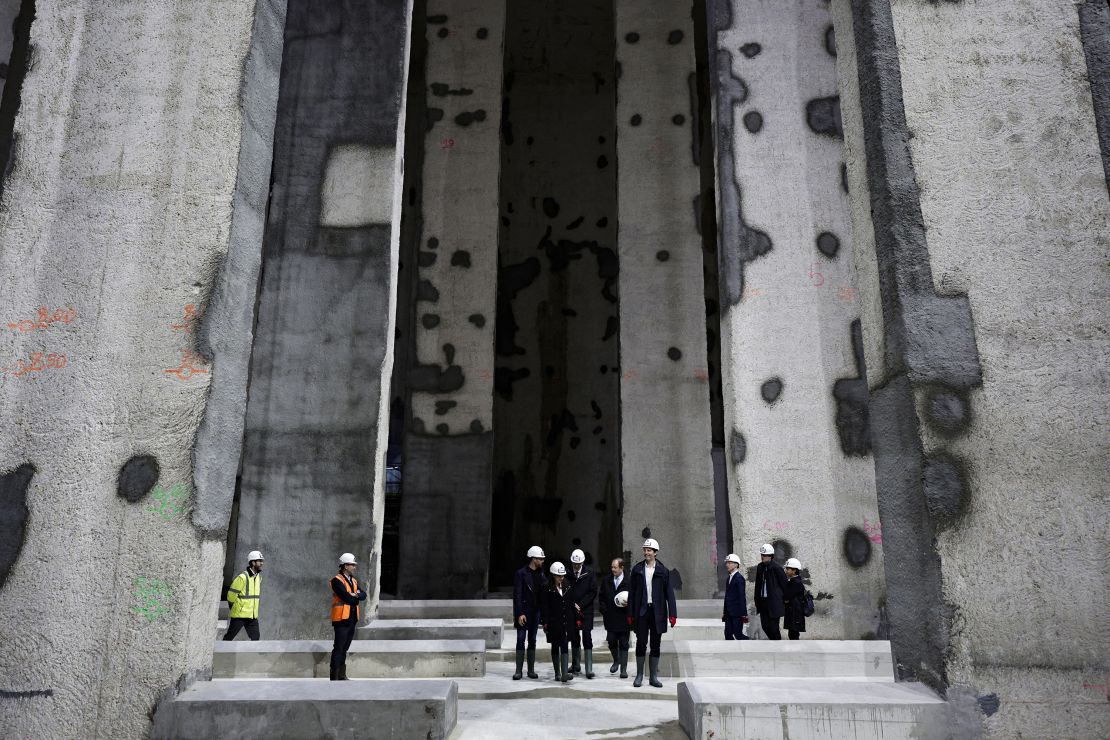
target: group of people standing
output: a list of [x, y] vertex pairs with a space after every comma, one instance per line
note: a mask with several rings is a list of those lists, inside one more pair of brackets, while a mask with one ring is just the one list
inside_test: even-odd
[[[776, 561], [774, 547], [770, 544], [762, 544], [759, 550], [760, 562], [756, 567], [754, 589], [754, 600], [762, 631], [769, 640], [781, 640], [780, 620], [788, 632], [789, 639], [796, 641], [805, 630], [805, 608], [806, 590], [801, 574], [802, 564], [795, 558], [788, 558], [784, 567]], [[730, 554], [725, 558], [728, 577], [725, 590], [722, 620], [725, 624], [725, 640], [749, 639], [742, 629], [749, 621], [746, 599], [746, 579], [739, 572], [741, 562], [738, 555]]]

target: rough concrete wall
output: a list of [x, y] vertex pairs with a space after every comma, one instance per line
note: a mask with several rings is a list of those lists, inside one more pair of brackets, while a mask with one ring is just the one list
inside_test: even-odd
[[19, 143], [0, 207], [0, 396], [7, 431], [0, 437], [0, 660], [0, 727], [11, 737], [144, 737], [155, 702], [209, 669], [224, 544], [214, 523], [230, 506], [232, 487], [213, 490], [194, 472], [192, 450], [200, 435], [228, 449], [224, 459], [234, 475], [243, 423], [224, 414], [204, 430], [216, 398], [241, 409], [244, 359], [249, 354], [253, 289], [237, 296], [220, 293], [231, 282], [253, 283], [261, 244], [250, 224], [260, 222], [268, 180], [284, 7], [280, 2], [183, 4], [40, 2], [31, 35], [35, 61], [28, 73], [16, 129]]
[[388, 416], [384, 409], [392, 358], [393, 293], [397, 266], [396, 213], [399, 208], [400, 160], [395, 151], [401, 122], [410, 8], [406, 0], [320, 3], [300, 0], [289, 5], [275, 141], [273, 191], [267, 227], [245, 439], [235, 561], [244, 565], [247, 551], [258, 548], [268, 557], [266, 596], [261, 619], [264, 638], [320, 637], [328, 633], [326, 584], [341, 551], [355, 552], [372, 595], [367, 613], [375, 607], [382, 522], [382, 474]]
[[492, 580], [506, 585], [530, 543], [542, 543], [554, 560], [580, 545], [592, 561], [607, 559], [620, 548], [619, 491], [619, 375], [616, 231], [615, 71], [612, 0], [584, 0], [572, 4], [522, 0], [507, 5], [502, 151], [500, 261], [498, 281], [494, 423], [496, 441]]
[[710, 5], [711, 48], [715, 48], [715, 81], [722, 302], [722, 349], [726, 426], [731, 436], [730, 504], [737, 552], [754, 565], [760, 542], [774, 542], [781, 558], [797, 556], [818, 602], [818, 615], [807, 624], [809, 637], [866, 639], [880, 633], [883, 592], [882, 540], [874, 479], [858, 293], [851, 253], [852, 231], [845, 178], [836, 66], [836, 40], [828, 4], [763, 0], [720, 1]]
[[618, 249], [621, 266], [620, 315], [622, 474], [624, 547], [637, 561], [643, 539], [651, 535], [662, 544], [661, 560], [675, 573], [682, 597], [710, 598], [716, 591], [716, 531], [714, 507], [703, 264], [697, 197], [700, 189], [699, 151], [697, 142], [695, 57], [692, 3], [644, 3], [633, 0], [616, 0], [617, 56], [621, 71], [617, 88], [618, 216]]
[[419, 182], [412, 182], [413, 198], [419, 197], [419, 223], [414, 225], [407, 269], [415, 272], [410, 288], [412, 320], [406, 327], [414, 356], [405, 378], [411, 405], [409, 430], [405, 444], [399, 563], [399, 593], [407, 598], [471, 598], [486, 590], [492, 489], [494, 340], [496, 293], [501, 97], [505, 3], [501, 0], [429, 0], [425, 10], [422, 119], [409, 124], [423, 128], [422, 163]]

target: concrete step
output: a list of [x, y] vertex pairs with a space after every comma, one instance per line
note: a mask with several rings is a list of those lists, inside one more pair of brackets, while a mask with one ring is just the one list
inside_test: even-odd
[[[715, 618], [680, 618], [675, 627], [669, 629], [662, 637], [663, 642], [671, 642], [677, 640], [724, 640], [724, 626], [719, 617]], [[504, 627], [504, 636], [501, 643], [502, 648], [508, 650], [515, 650], [516, 640], [516, 628], [507, 622]], [[592, 635], [595, 646], [605, 649], [606, 641], [606, 631], [599, 619], [595, 619]], [[543, 641], [543, 634], [541, 629], [538, 636], [538, 640]], [[634, 646], [635, 637], [631, 639]]]
[[[347, 673], [350, 678], [427, 678], [484, 676], [485, 672], [485, 642], [480, 640], [357, 640], [352, 642], [347, 661]], [[332, 642], [323, 640], [262, 640], [256, 641], [215, 642], [212, 671], [214, 678], [325, 678], [329, 677]]]
[[678, 683], [679, 722], [690, 738], [759, 738], [763, 740], [803, 740], [811, 738], [852, 738], [856, 740], [941, 740], [951, 736], [950, 705], [922, 684], [875, 682], [848, 679], [762, 678], [733, 678], [692, 679]]
[[451, 733], [457, 722], [457, 684], [447, 680], [357, 681], [337, 682], [315, 679], [293, 679], [281, 681], [253, 680], [220, 680], [199, 682], [157, 709], [150, 737], [156, 740], [206, 740], [212, 738], [285, 738], [289, 739], [352, 738], [396, 739], [417, 737], [441, 740]]
[[504, 625], [500, 619], [492, 618], [483, 619], [376, 619], [366, 626], [358, 628], [356, 634], [359, 639], [398, 640], [482, 640], [488, 648], [499, 648], [503, 641]]
[[[486, 599], [454, 600], [384, 600], [379, 603], [378, 618], [382, 619], [481, 618], [501, 618], [507, 623], [512, 622], [512, 599], [490, 598]], [[679, 619], [719, 619], [723, 602], [719, 599], [680, 599], [677, 603]]]

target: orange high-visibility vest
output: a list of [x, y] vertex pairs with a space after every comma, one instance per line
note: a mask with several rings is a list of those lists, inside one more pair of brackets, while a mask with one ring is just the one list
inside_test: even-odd
[[[347, 620], [350, 616], [351, 605], [344, 602], [334, 593], [330, 586], [331, 581], [329, 580], [329, 590], [332, 596], [331, 621], [338, 622]], [[337, 574], [332, 580], [338, 578], [348, 592], [353, 596], [358, 592], [358, 583], [357, 578], [351, 577], [352, 585], [342, 574]], [[354, 606], [356, 622], [360, 617], [360, 606]]]

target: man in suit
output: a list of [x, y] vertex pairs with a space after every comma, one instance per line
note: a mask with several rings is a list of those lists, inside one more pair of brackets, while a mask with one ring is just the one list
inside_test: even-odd
[[655, 539], [647, 538], [643, 545], [644, 560], [635, 565], [630, 576], [630, 615], [627, 622], [635, 628], [637, 638], [636, 649], [637, 676], [634, 682], [635, 688], [642, 685], [644, 664], [650, 641], [650, 684], [655, 687], [663, 686], [658, 679], [658, 669], [661, 635], [668, 630], [668, 622], [672, 628], [677, 622], [677, 607], [669, 571], [656, 557], [660, 545]]
[[726, 582], [722, 619], [725, 624], [724, 631], [726, 640], [744, 640], [748, 639], [743, 630], [743, 626], [749, 622], [746, 601], [746, 580], [739, 572], [741, 561], [737, 554], [732, 553], [727, 556], [725, 562], [728, 575]]
[[775, 553], [772, 544], [763, 544], [760, 548], [761, 563], [757, 566], [755, 582], [755, 605], [760, 618], [761, 628], [770, 640], [781, 640], [780, 619], [786, 614], [783, 593], [786, 587], [787, 578], [783, 569], [774, 559]]
[[598, 592], [596, 574], [585, 563], [585, 553], [580, 549], [575, 549], [571, 555], [572, 570], [567, 577], [570, 592], [581, 626], [576, 628], [572, 636], [571, 644], [572, 652], [572, 662], [571, 671], [576, 674], [581, 672], [580, 662], [581, 652], [583, 648], [586, 668], [586, 677], [590, 679], [594, 678], [593, 666], [593, 650], [592, 633], [594, 617], [594, 605]]
[[[623, 558], [616, 558], [611, 561], [611, 575], [600, 579], [599, 606], [607, 633], [606, 637], [613, 660], [609, 673], [615, 673], [620, 670], [620, 678], [627, 678], [627, 664], [630, 629], [627, 621], [628, 613], [628, 596], [629, 580], [625, 575]], [[621, 600], [617, 599], [617, 594], [624, 594]], [[622, 607], [620, 601], [625, 602]]]
[[512, 680], [520, 680], [523, 676], [523, 665], [525, 657], [525, 641], [527, 640], [528, 677], [532, 679], [539, 678], [534, 669], [537, 631], [540, 624], [541, 598], [545, 582], [542, 568], [545, 560], [545, 552], [538, 546], [533, 546], [527, 551], [528, 563], [516, 571], [514, 578], [513, 605], [513, 616], [516, 629], [516, 669]]

